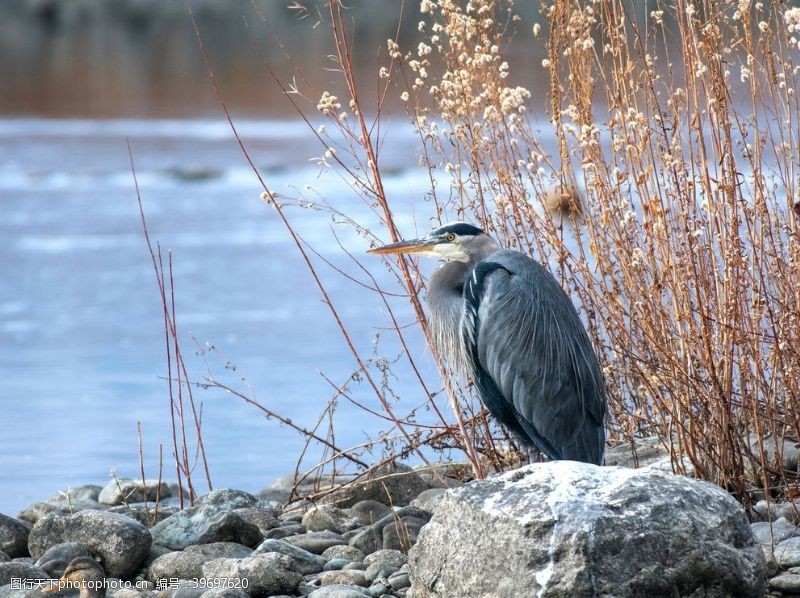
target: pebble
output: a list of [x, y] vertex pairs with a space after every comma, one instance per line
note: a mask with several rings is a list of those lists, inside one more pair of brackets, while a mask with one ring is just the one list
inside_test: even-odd
[[323, 570], [326, 571], [335, 571], [343, 569], [343, 568], [352, 561], [342, 558], [335, 558], [330, 560], [324, 565]]
[[769, 579], [768, 582], [770, 588], [784, 592], [791, 593], [800, 593], [800, 575], [792, 573], [783, 573]]
[[268, 539], [263, 542], [255, 549], [254, 554], [258, 554], [274, 552], [288, 556], [293, 562], [297, 571], [305, 575], [319, 573], [325, 566], [327, 560], [304, 549], [283, 540]]
[[347, 544], [346, 540], [339, 534], [328, 531], [319, 531], [286, 537], [285, 541], [315, 554], [320, 554], [332, 546]]
[[129, 478], [117, 478], [110, 481], [99, 493], [96, 500], [101, 504], [112, 506], [149, 501], [153, 501], [171, 496], [171, 491], [167, 483], [152, 479], [143, 481]]
[[800, 565], [800, 537], [791, 537], [779, 543], [774, 547], [773, 552], [775, 559], [782, 568], [787, 568]]
[[797, 526], [791, 523], [785, 518], [782, 517], [772, 522], [767, 521], [752, 523], [750, 526], [756, 541], [763, 544], [777, 544], [790, 537], [800, 535]]
[[325, 505], [309, 509], [302, 518], [302, 524], [308, 531], [332, 531], [341, 534], [353, 530], [361, 525], [360, 520], [348, 513], [346, 510], [331, 506]]
[[338, 559], [336, 558], [346, 559], [349, 561], [363, 561], [365, 557], [364, 553], [356, 548], [345, 544], [346, 545], [338, 545], [330, 547], [323, 552], [321, 556], [326, 559]]
[[329, 585], [314, 589], [308, 596], [311, 598], [372, 598], [370, 594], [365, 591], [365, 589], [357, 586], [339, 584], [335, 585]]
[[338, 571], [332, 571], [324, 572], [319, 578], [321, 585], [350, 585], [354, 586], [365, 587], [369, 585], [366, 579], [364, 572], [359, 570], [342, 570]]

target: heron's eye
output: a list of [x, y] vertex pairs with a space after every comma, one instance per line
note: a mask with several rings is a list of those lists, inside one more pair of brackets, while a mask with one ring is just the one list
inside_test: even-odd
[[455, 241], [456, 236], [452, 233], [450, 233], [446, 235], [446, 237], [447, 241], [451, 242]]

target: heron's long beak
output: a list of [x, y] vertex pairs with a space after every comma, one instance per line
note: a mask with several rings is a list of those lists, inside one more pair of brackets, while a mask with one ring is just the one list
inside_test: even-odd
[[375, 254], [417, 253], [431, 251], [436, 243], [431, 238], [420, 238], [386, 245], [368, 250], [366, 253]]

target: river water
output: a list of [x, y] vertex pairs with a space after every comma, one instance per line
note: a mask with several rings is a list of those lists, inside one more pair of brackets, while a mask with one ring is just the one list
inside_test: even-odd
[[[333, 392], [319, 372], [341, 385], [356, 367], [328, 310], [275, 212], [259, 200], [261, 189], [223, 120], [74, 120], [11, 118], [0, 120], [0, 262], [3, 274], [0, 288], [0, 399], [3, 408], [0, 441], [0, 511], [14, 515], [24, 506], [75, 485], [108, 482], [113, 469], [118, 476], [139, 476], [137, 422], [141, 422], [146, 475], [158, 476], [158, 446], [164, 445], [164, 478], [174, 479], [161, 302], [141, 227], [126, 142], [130, 138], [151, 238], [173, 254], [178, 324], [191, 376], [198, 381], [208, 373], [192, 339], [218, 348], [207, 357], [214, 375], [248, 393], [239, 376], [245, 375], [258, 400], [300, 424], [312, 426]], [[216, 390], [196, 390], [196, 398], [203, 403], [204, 438], [214, 485], [256, 491], [292, 469], [304, 439], [240, 400]], [[269, 186], [288, 195], [321, 196], [368, 225], [376, 224], [370, 210], [337, 175], [322, 170], [308, 159], [321, 154], [304, 124], [292, 121], [241, 121], [239, 125], [244, 140]], [[287, 210], [297, 229], [319, 254], [364, 279], [337, 244], [336, 236], [386, 284], [392, 277], [375, 257], [362, 255], [368, 243], [348, 228], [333, 223], [329, 214], [295, 207]], [[397, 121], [382, 155], [388, 194], [397, 200], [400, 228], [415, 232], [410, 200], [422, 197], [425, 187], [424, 171], [414, 167], [415, 141], [409, 127]], [[377, 297], [318, 262], [320, 271], [358, 347], [369, 355], [377, 331], [388, 324]], [[337, 444], [355, 445], [386, 424], [365, 418], [362, 411], [343, 403], [337, 414]], [[421, 398], [412, 378], [402, 375], [392, 383], [404, 406], [416, 405]], [[420, 338], [412, 331], [409, 336], [434, 389], [439, 385]], [[390, 357], [400, 352], [390, 333], [383, 333], [380, 350]], [[374, 405], [376, 400], [365, 388], [354, 386], [353, 396]], [[398, 300], [401, 324], [413, 322], [411, 312]], [[238, 366], [235, 374], [225, 367], [226, 360]]]

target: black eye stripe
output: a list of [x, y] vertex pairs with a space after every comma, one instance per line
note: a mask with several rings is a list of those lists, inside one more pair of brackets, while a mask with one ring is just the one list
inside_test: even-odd
[[461, 236], [475, 236], [485, 233], [482, 230], [470, 224], [463, 222], [459, 222], [457, 223], [449, 224], [441, 227], [435, 230], [433, 234], [440, 235], [454, 234]]

